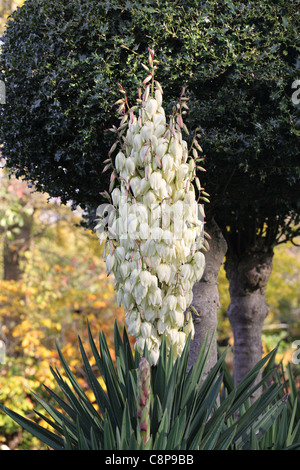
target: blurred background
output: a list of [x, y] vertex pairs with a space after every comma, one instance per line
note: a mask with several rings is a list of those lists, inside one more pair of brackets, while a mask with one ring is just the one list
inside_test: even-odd
[[[80, 227], [81, 213], [61, 204], [59, 199], [49, 199], [46, 194], [41, 194], [28, 187], [24, 182], [9, 176], [1, 163], [0, 168], [0, 341], [5, 351], [5, 361], [0, 366], [0, 395], [1, 403], [32, 418], [35, 416], [33, 409], [39, 409], [34, 401], [31, 390], [42, 396], [47, 393], [41, 384], [54, 388], [50, 366], [55, 367], [58, 361], [56, 343], [60, 347], [67, 361], [85, 390], [89, 395], [87, 380], [82, 364], [78, 344], [78, 336], [80, 336], [92, 361], [88, 345], [87, 319], [96, 340], [99, 331], [104, 331], [111, 351], [113, 347], [113, 329], [116, 318], [121, 328], [124, 323], [123, 309], [117, 305], [112, 279], [107, 277], [101, 247], [95, 234]], [[295, 350], [292, 346], [293, 341], [300, 338], [300, 250], [289, 243], [276, 247], [272, 274], [267, 289], [267, 298], [270, 310], [264, 326], [263, 343], [266, 353], [279, 344], [277, 361], [290, 362]], [[43, 445], [30, 435], [22, 431], [8, 416], [0, 413], [0, 445], [13, 449], [43, 449]], [[221, 348], [232, 345], [232, 333], [227, 314], [229, 302], [228, 283], [222, 267], [219, 278], [219, 289], [221, 305], [219, 310], [218, 341]], [[23, 4], [22, 0], [0, 0], [0, 37], [10, 11]], [[228, 366], [232, 368], [230, 351], [227, 358]]]

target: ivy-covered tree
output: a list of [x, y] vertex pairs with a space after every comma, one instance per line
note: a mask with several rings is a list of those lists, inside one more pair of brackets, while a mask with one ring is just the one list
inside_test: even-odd
[[15, 9], [19, 6], [21, 6], [24, 2], [24, 0], [3, 0], [1, 1], [0, 10], [0, 34], [2, 34], [8, 17], [14, 9]]
[[[189, 130], [200, 128], [207, 172], [199, 173], [201, 183], [211, 195], [211, 204], [206, 209], [208, 226], [213, 223], [214, 240], [226, 240], [228, 246], [226, 268], [230, 282], [231, 302], [229, 313], [235, 336], [235, 372], [237, 381], [261, 355], [260, 328], [267, 311], [264, 298], [264, 289], [270, 273], [274, 246], [285, 239], [294, 239], [299, 218], [299, 121], [296, 101], [292, 99], [297, 72], [299, 13], [296, 3], [280, 0], [245, 2], [187, 0], [169, 1], [149, 0], [144, 6], [136, 1], [113, 1], [81, 0], [74, 2], [39, 0], [27, 0], [24, 6], [16, 11], [5, 32], [1, 64], [6, 85], [7, 103], [1, 110], [0, 136], [7, 165], [36, 185], [37, 189], [81, 205], [86, 210], [88, 223], [93, 227], [96, 207], [102, 202], [101, 192], [110, 184], [102, 175], [103, 164], [111, 144], [111, 135], [104, 131], [117, 121], [113, 103], [119, 99], [119, 82], [127, 90], [129, 102], [134, 103], [134, 93], [144, 77], [144, 71], [140, 64], [146, 59], [148, 47], [154, 47], [159, 64], [159, 81], [163, 84], [165, 109], [170, 110], [183, 85], [187, 87], [190, 108], [186, 120]], [[201, 284], [216, 289], [216, 277], [225, 249], [224, 241], [215, 245], [212, 254], [219, 250], [221, 256], [212, 256]], [[207, 314], [209, 303], [211, 308], [209, 325], [215, 324], [218, 299], [203, 294], [196, 306], [200, 312], [201, 328], [208, 329]]]

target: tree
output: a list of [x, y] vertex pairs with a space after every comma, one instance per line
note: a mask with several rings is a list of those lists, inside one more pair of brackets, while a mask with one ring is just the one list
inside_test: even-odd
[[[102, 201], [100, 193], [108, 185], [101, 173], [112, 139], [105, 131], [116, 119], [112, 103], [118, 99], [118, 81], [127, 90], [129, 102], [134, 102], [133, 92], [141, 82], [144, 72], [140, 65], [145, 59], [148, 47], [154, 47], [160, 63], [159, 79], [164, 85], [164, 99], [170, 110], [183, 85], [187, 85], [190, 107], [187, 117], [188, 128], [192, 130], [200, 126], [207, 173], [201, 175], [201, 183], [211, 195], [211, 207], [206, 209], [208, 221], [215, 220], [228, 244], [227, 267], [232, 301], [229, 312], [235, 334], [235, 358], [242, 358], [242, 364], [236, 363], [236, 378], [238, 382], [250, 363], [260, 357], [260, 325], [266, 313], [264, 290], [270, 272], [274, 246], [285, 239], [293, 239], [297, 232], [294, 228], [299, 218], [299, 145], [297, 125], [297, 106], [291, 98], [296, 75], [298, 10], [295, 3], [275, 0], [256, 3], [199, 1], [195, 0], [170, 2], [150, 0], [145, 7], [136, 2], [83, 0], [73, 3], [28, 0], [14, 15], [6, 30], [1, 61], [7, 90], [7, 105], [3, 108], [0, 135], [7, 164], [29, 180], [36, 182], [38, 189], [82, 205], [88, 212], [88, 222], [93, 226], [96, 206]], [[257, 327], [253, 352], [245, 357], [241, 352], [254, 339], [248, 336]], [[244, 314], [236, 315], [242, 305]]]

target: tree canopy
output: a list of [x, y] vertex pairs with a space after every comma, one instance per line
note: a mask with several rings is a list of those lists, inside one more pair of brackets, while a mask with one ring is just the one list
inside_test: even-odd
[[[190, 130], [200, 126], [207, 173], [201, 173], [201, 182], [211, 195], [210, 214], [214, 215], [225, 232], [230, 227], [229, 245], [253, 244], [253, 238], [259, 234], [260, 243], [277, 242], [288, 217], [297, 222], [299, 211], [299, 122], [297, 105], [292, 102], [292, 84], [297, 77], [297, 69], [299, 12], [296, 3], [279, 0], [257, 2], [169, 1], [149, 0], [145, 6], [136, 1], [114, 1], [82, 0], [74, 2], [39, 0], [27, 0], [23, 7], [17, 10], [7, 24], [1, 60], [1, 66], [6, 85], [7, 104], [2, 106], [0, 132], [3, 154], [10, 168], [17, 170], [17, 174], [35, 183], [38, 189], [80, 205], [87, 210], [90, 223], [94, 225], [94, 211], [102, 200], [100, 193], [109, 184], [102, 175], [103, 163], [111, 144], [111, 135], [105, 132], [116, 120], [116, 109], [112, 104], [120, 97], [119, 82], [127, 90], [129, 102], [134, 103], [135, 91], [140, 84], [145, 72], [140, 64], [146, 60], [148, 46], [154, 47], [159, 61], [157, 75], [164, 88], [164, 103], [171, 109], [183, 86], [187, 86], [190, 109], [185, 119]], [[265, 224], [269, 221], [270, 228], [267, 234]]]

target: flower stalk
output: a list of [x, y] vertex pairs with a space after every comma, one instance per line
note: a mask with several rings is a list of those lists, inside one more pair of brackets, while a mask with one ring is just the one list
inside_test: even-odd
[[[98, 211], [99, 222], [96, 228], [101, 243], [105, 241], [104, 252], [108, 274], [114, 274], [118, 303], [124, 307], [128, 334], [136, 338], [135, 347], [142, 353], [146, 343], [151, 366], [157, 363], [162, 336], [166, 336], [168, 350], [173, 347], [174, 360], [182, 353], [188, 334], [194, 335], [192, 316], [186, 314], [191, 304], [193, 286], [203, 275], [205, 257], [201, 251], [204, 247], [204, 212], [199, 200], [208, 198], [196, 174], [201, 148], [197, 140], [198, 134], [194, 134], [191, 150], [182, 136], [182, 131], [189, 133], [183, 120], [183, 113], [188, 108], [183, 89], [172, 115], [167, 119], [162, 105], [163, 99], [163, 89], [155, 78], [154, 51], [149, 49], [149, 66], [142, 66], [149, 72], [144, 82], [144, 93], [139, 88], [137, 105], [130, 109], [125, 90], [120, 86], [123, 98], [117, 101], [121, 115], [121, 127], [111, 129], [119, 136], [109, 155], [111, 160], [106, 168], [113, 168], [110, 188], [112, 204], [109, 210]], [[113, 163], [112, 154], [118, 150]]]
[[150, 437], [150, 399], [151, 383], [150, 385], [151, 377], [150, 366], [148, 360], [143, 357], [140, 361], [138, 369], [137, 387], [138, 393], [137, 413], [138, 423], [138, 429], [142, 440], [145, 445]]

